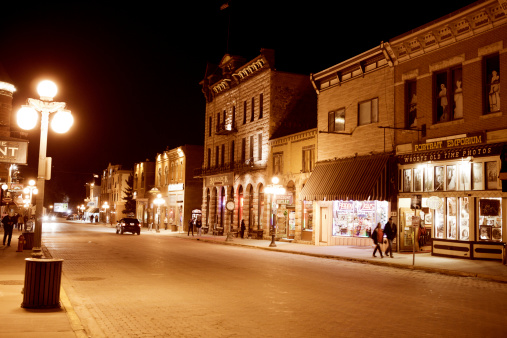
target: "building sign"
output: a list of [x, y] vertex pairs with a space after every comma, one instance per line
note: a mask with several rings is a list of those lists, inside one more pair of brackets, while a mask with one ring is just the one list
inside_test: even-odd
[[359, 206], [358, 211], [369, 212], [374, 211], [376, 210], [376, 206], [375, 201], [363, 201], [359, 203]]
[[469, 157], [479, 157], [500, 155], [503, 145], [504, 144], [486, 144], [472, 147], [444, 149], [443, 150], [433, 151], [422, 153], [415, 153], [403, 155], [398, 155], [397, 158], [399, 164], [407, 164], [420, 163], [429, 161], [448, 160], [456, 160]]
[[168, 191], [180, 191], [184, 189], [184, 185], [183, 183], [180, 183], [176, 184], [169, 184], [168, 187]]
[[293, 195], [291, 194], [285, 194], [283, 195], [276, 195], [276, 202], [277, 204], [288, 205], [292, 205], [293, 203]]
[[14, 163], [17, 164], [27, 164], [27, 155], [28, 141], [8, 141], [0, 140], [0, 162]]
[[339, 201], [338, 204], [338, 210], [343, 211], [350, 211], [354, 210], [354, 202], [352, 201]]
[[234, 174], [232, 173], [227, 173], [225, 174], [215, 175], [211, 176], [207, 176], [205, 179], [205, 186], [207, 187], [220, 186], [224, 186], [233, 185], [234, 181]]
[[452, 148], [467, 146], [471, 146], [485, 143], [486, 138], [484, 133], [472, 133], [474, 134], [469, 134], [465, 137], [452, 139], [442, 140], [432, 142], [417, 144], [413, 144], [413, 152], [417, 152], [428, 151]]

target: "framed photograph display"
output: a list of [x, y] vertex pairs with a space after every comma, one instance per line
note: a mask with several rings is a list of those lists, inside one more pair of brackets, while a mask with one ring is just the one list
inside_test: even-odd
[[434, 168], [434, 191], [443, 191], [444, 189], [444, 167], [442, 166], [437, 166], [435, 167]]
[[480, 226], [479, 235], [479, 239], [482, 240], [491, 240], [492, 236], [492, 226], [482, 225]]
[[403, 172], [403, 191], [406, 192], [411, 192], [412, 190], [412, 170], [410, 169], [404, 169]]
[[433, 191], [434, 189], [433, 176], [434, 178], [434, 171], [433, 167], [427, 167], [425, 168], [424, 179], [424, 191]]
[[459, 203], [459, 227], [458, 232], [460, 241], [461, 240], [469, 240], [469, 198], [467, 197], [461, 197], [458, 199]]
[[457, 182], [457, 174], [456, 165], [449, 165], [445, 167], [447, 171], [446, 176], [446, 190], [448, 191], [452, 191], [456, 190]]
[[414, 192], [422, 192], [423, 190], [423, 168], [415, 168], [413, 169], [414, 183]]
[[459, 166], [459, 185], [458, 189], [462, 191], [471, 190], [471, 166], [470, 162], [465, 162]]
[[492, 189], [496, 189], [498, 188], [497, 181], [498, 176], [497, 167], [497, 162], [486, 162], [486, 178], [487, 188], [488, 190]]
[[483, 163], [476, 163], [474, 162], [472, 166], [472, 179], [473, 177], [472, 184], [472, 189], [475, 190], [483, 190], [484, 188], [484, 180], [483, 176], [484, 172], [483, 167]]
[[492, 228], [492, 240], [497, 241], [501, 241], [502, 239], [502, 235], [501, 228]]

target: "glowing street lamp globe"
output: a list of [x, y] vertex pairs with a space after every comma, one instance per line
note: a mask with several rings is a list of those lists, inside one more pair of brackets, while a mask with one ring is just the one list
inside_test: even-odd
[[38, 121], [38, 114], [36, 110], [31, 107], [27, 105], [23, 105], [19, 110], [17, 113], [17, 122], [20, 128], [27, 130], [33, 129], [36, 125]]
[[37, 91], [41, 99], [51, 101], [56, 96], [57, 92], [57, 87], [55, 83], [51, 81], [47, 80], [43, 80], [45, 81], [42, 81], [38, 84]]
[[60, 133], [65, 133], [69, 130], [72, 125], [74, 121], [74, 119], [70, 111], [68, 110], [61, 110], [56, 113], [55, 114], [52, 120], [51, 125], [52, 128], [55, 132]]

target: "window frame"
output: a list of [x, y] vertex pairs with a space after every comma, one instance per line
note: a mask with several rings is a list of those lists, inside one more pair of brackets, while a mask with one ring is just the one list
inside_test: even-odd
[[[380, 122], [379, 121], [379, 97], [375, 97], [368, 100], [365, 100], [358, 102], [358, 116], [357, 125], [360, 126], [368, 125], [376, 123]], [[361, 123], [361, 106], [369, 102], [370, 104], [370, 113], [369, 122], [365, 123]], [[373, 111], [374, 113], [373, 104], [374, 100], [376, 103], [376, 117], [375, 121], [373, 118]]]
[[[335, 110], [328, 112], [328, 131], [331, 132], [336, 132], [345, 131], [345, 108], [340, 108]], [[342, 114], [343, 120], [342, 128], [336, 128], [337, 124], [336, 121], [337, 117], [341, 116]], [[340, 116], [338, 116], [337, 115], [337, 113], [340, 113]], [[330, 122], [334, 120], [334, 123]]]
[[[488, 80], [489, 76], [489, 72], [496, 71], [498, 77], [500, 82], [501, 78], [500, 69], [500, 57], [499, 53], [495, 53], [484, 56], [482, 65], [483, 87], [483, 115], [486, 115], [499, 112], [501, 111], [501, 100], [499, 103], [499, 107], [495, 110], [491, 110], [490, 94], [492, 86], [491, 84], [491, 80], [492, 79]], [[497, 65], [492, 65], [493, 62]], [[498, 85], [500, 85], [499, 81]]]
[[[460, 117], [454, 117], [455, 110], [454, 97], [456, 79], [461, 78], [461, 90], [463, 87], [463, 69], [461, 64], [459, 64], [448, 68], [433, 72], [433, 124], [439, 124], [463, 119], [463, 111]], [[442, 91], [441, 86], [444, 83], [439, 83], [439, 76], [445, 75], [446, 79], [445, 83], [446, 87], [446, 105], [448, 112], [448, 119], [443, 115], [447, 112], [443, 111], [441, 115], [439, 112], [439, 107], [442, 107], [441, 92]], [[455, 75], [459, 71], [461, 77], [456, 77]]]

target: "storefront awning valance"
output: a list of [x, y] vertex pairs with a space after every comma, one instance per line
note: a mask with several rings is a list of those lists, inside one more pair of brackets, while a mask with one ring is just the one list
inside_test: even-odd
[[99, 213], [99, 208], [94, 207], [90, 207], [85, 211], [88, 213]]
[[380, 155], [365, 156], [343, 159], [327, 162], [318, 163], [302, 190], [300, 195], [302, 200], [387, 200], [390, 193], [389, 188], [389, 160], [392, 155], [384, 154]]

